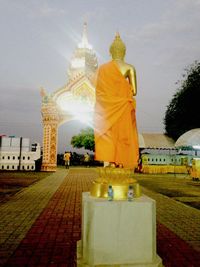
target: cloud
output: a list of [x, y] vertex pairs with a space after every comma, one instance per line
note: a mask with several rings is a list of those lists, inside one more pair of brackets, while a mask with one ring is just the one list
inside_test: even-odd
[[176, 0], [175, 2], [178, 7], [185, 9], [196, 7], [200, 7], [200, 0]]
[[164, 10], [159, 19], [156, 19], [155, 22], [147, 23], [136, 29], [132, 35], [127, 35], [128, 40], [133, 43], [136, 48], [142, 55], [141, 51], [145, 51], [144, 54], [149, 50], [148, 57], [145, 59], [151, 61], [152, 67], [163, 67], [171, 65], [172, 68], [176, 68], [183, 69], [186, 65], [191, 63], [195, 60], [200, 60], [200, 28], [196, 25], [200, 25], [200, 0], [174, 0], [169, 7]]
[[1, 87], [0, 109], [0, 114], [2, 115], [2, 113], [6, 114], [6, 117], [2, 116], [2, 120], [7, 120], [8, 116], [9, 118], [13, 117], [9, 115], [14, 115], [13, 118], [17, 116], [17, 113], [21, 115], [18, 115], [18, 119], [22, 121], [23, 117], [27, 117], [27, 114], [30, 112], [31, 116], [36, 114], [40, 109], [41, 103], [41, 99], [39, 90], [34, 89], [22, 88], [13, 88], [15, 87], [9, 88], [7, 87], [3, 88]]
[[32, 18], [32, 19], [41, 17], [59, 17], [63, 15], [66, 15], [67, 11], [66, 9], [59, 6], [57, 5], [56, 7], [55, 3], [51, 2], [47, 0], [43, 0], [37, 1], [36, 0], [32, 1], [22, 0], [18, 0], [20, 1], [15, 1], [11, 2], [11, 1], [5, 5], [6, 7], [6, 9], [14, 9], [18, 12], [22, 12], [25, 16]]
[[155, 22], [148, 23], [143, 25], [136, 30], [131, 34], [126, 33], [128, 38], [141, 43], [147, 43], [152, 42], [154, 43], [158, 41], [164, 41], [168, 37], [174, 37], [182, 33], [185, 37], [187, 39], [186, 35], [192, 31], [197, 33], [200, 37], [200, 28], [196, 25], [200, 25], [200, 0], [175, 0], [163, 13], [160, 19]]
[[64, 8], [52, 7], [48, 4], [46, 3], [44, 3], [42, 7], [39, 7], [38, 11], [38, 15], [44, 17], [48, 17], [57, 16], [64, 15], [66, 14], [66, 10]]

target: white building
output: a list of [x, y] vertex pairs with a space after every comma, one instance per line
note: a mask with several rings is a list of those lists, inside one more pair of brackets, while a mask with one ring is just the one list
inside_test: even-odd
[[29, 138], [25, 138], [21, 137], [19, 138], [13, 137], [9, 137], [1, 136], [0, 139], [0, 170], [22, 170], [31, 171], [35, 170], [35, 161], [40, 158], [41, 154], [41, 149], [39, 143], [33, 144], [32, 147], [31, 151], [30, 149], [30, 142]]
[[143, 166], [145, 165], [152, 166], [152, 165], [157, 166], [170, 166], [168, 165], [175, 166], [192, 166], [192, 162], [193, 158], [200, 156], [200, 150], [194, 149], [193, 145], [199, 146], [200, 142], [200, 129], [194, 129], [182, 135], [176, 142], [171, 138], [164, 134], [152, 133], [147, 133], [139, 134], [139, 143], [142, 162]]

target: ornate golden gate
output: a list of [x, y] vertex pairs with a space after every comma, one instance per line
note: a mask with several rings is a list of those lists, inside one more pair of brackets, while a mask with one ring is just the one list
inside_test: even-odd
[[58, 127], [64, 123], [71, 120], [76, 119], [86, 120], [91, 119], [95, 100], [95, 90], [92, 84], [91, 80], [98, 66], [96, 56], [91, 46], [88, 42], [87, 35], [87, 26], [84, 22], [84, 28], [81, 42], [76, 49], [72, 58], [68, 72], [68, 83], [63, 87], [59, 89], [52, 94], [47, 94], [44, 88], [41, 89], [42, 105], [43, 137], [43, 150], [42, 171], [56, 171], [57, 161], [57, 149]]

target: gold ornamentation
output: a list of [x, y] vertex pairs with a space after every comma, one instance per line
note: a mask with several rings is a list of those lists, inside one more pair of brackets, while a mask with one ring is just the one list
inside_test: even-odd
[[124, 59], [126, 51], [126, 47], [122, 40], [121, 39], [119, 33], [116, 33], [115, 39], [114, 40], [110, 47], [110, 50], [109, 50], [112, 56], [112, 57], [114, 60], [119, 59]]
[[43, 155], [42, 170], [45, 171], [56, 171], [57, 161], [57, 156], [56, 158], [57, 150], [57, 131], [58, 125], [60, 118], [56, 105], [52, 100], [51, 102], [42, 105], [43, 126]]
[[120, 200], [127, 199], [127, 196], [129, 185], [132, 185], [134, 189], [135, 197], [140, 197], [141, 195], [141, 190], [139, 185], [136, 179], [134, 179], [134, 174], [132, 170], [128, 169], [118, 168], [107, 167], [103, 168], [98, 168], [97, 170], [98, 174], [98, 178], [93, 182], [90, 192], [93, 197], [103, 198], [107, 198], [108, 196], [108, 186], [111, 185], [114, 191], [114, 200]]
[[131, 184], [136, 182], [137, 181], [133, 178], [134, 174], [130, 169], [118, 168], [108, 167], [104, 167], [106, 168], [97, 168], [98, 175], [99, 177], [97, 180], [97, 181], [110, 184], [112, 185], [116, 184], [126, 184], [131, 183]]
[[[42, 171], [56, 171], [57, 161], [57, 130], [60, 125], [72, 119], [73, 119], [73, 115], [66, 111], [63, 111], [59, 103], [59, 99], [65, 97], [66, 93], [70, 93], [78, 98], [77, 100], [84, 98], [85, 102], [93, 106], [95, 101], [95, 90], [91, 82], [93, 78], [91, 78], [96, 70], [98, 65], [96, 56], [93, 50], [90, 46], [87, 39], [86, 28], [87, 24], [84, 24], [84, 29], [82, 41], [80, 45], [76, 50], [73, 58], [69, 70], [68, 83], [63, 87], [50, 94], [42, 87], [40, 91], [42, 99], [42, 108], [41, 108], [43, 124], [43, 150]], [[73, 64], [77, 65], [78, 63], [77, 69], [71, 68]], [[86, 64], [82, 65], [83, 59]], [[81, 63], [81, 66], [78, 65]]]

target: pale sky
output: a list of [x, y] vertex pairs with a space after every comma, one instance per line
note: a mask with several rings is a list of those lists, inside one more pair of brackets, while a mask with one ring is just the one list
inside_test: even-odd
[[[0, 101], [0, 134], [30, 137], [32, 143], [36, 141], [42, 143], [41, 109], [40, 87], [42, 86], [50, 93], [66, 84], [69, 62], [76, 47], [81, 38], [84, 20], [88, 22], [88, 40], [95, 50], [100, 64], [109, 60], [109, 47], [114, 37], [116, 30], [120, 32], [121, 37], [126, 45], [127, 49], [126, 61], [136, 67], [138, 83], [137, 108], [137, 122], [139, 132], [164, 132], [163, 120], [167, 105], [177, 89], [176, 81], [180, 80], [185, 68], [196, 60], [200, 60], [200, 0], [95, 0], [0, 0], [0, 90], [1, 94]], [[84, 126], [77, 121], [64, 124], [59, 130], [59, 140], [58, 147], [60, 152], [70, 148], [69, 144], [72, 135], [77, 134]]]

